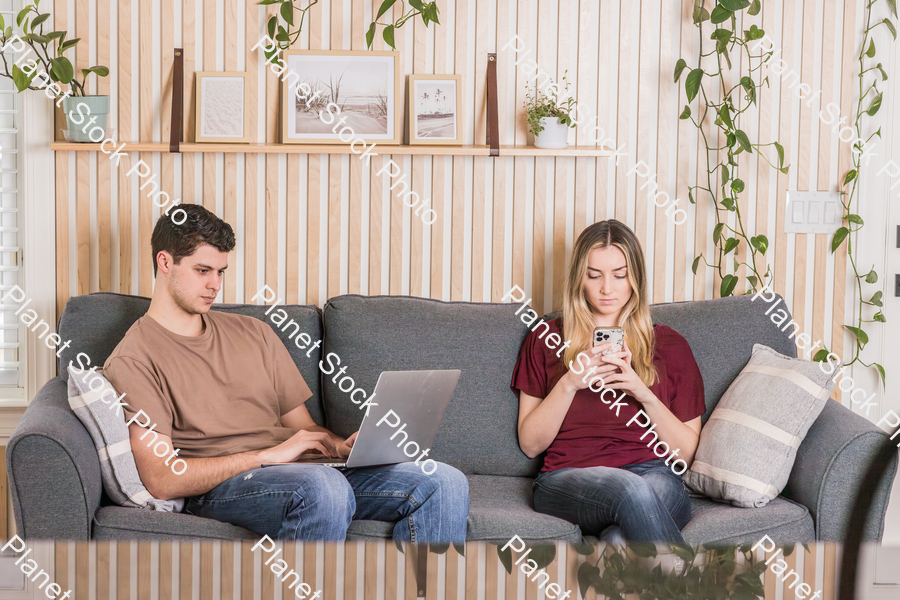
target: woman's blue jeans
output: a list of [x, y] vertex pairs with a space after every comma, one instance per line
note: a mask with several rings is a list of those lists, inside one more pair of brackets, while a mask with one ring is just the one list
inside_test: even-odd
[[464, 543], [469, 505], [467, 479], [459, 470], [439, 462], [434, 473], [427, 475], [413, 463], [402, 463], [388, 466], [340, 469], [316, 465], [290, 464], [253, 469], [226, 480], [208, 493], [188, 499], [183, 512], [235, 524], [271, 538], [301, 540], [344, 540], [352, 519], [396, 521], [393, 532], [394, 540], [416, 543]]
[[616, 468], [606, 467], [568, 468], [540, 473], [533, 485], [535, 510], [555, 516], [579, 525], [583, 534], [599, 536], [609, 526], [618, 526], [626, 541], [684, 543], [680, 530], [691, 518], [691, 505], [687, 490], [681, 478], [659, 459]]

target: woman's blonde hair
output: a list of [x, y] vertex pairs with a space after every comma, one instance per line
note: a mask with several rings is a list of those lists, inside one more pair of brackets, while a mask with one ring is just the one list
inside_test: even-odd
[[590, 252], [595, 249], [613, 246], [621, 250], [626, 259], [627, 272], [632, 292], [620, 315], [619, 326], [623, 329], [627, 343], [632, 355], [634, 370], [644, 383], [649, 386], [656, 382], [657, 374], [653, 362], [654, 334], [649, 308], [644, 255], [639, 241], [631, 229], [617, 220], [611, 219], [592, 224], [581, 232], [574, 246], [572, 257], [565, 280], [563, 299], [563, 326], [565, 338], [572, 342], [561, 357], [566, 368], [575, 361], [578, 354], [592, 347], [592, 336], [595, 325], [592, 309], [585, 296], [584, 283]]

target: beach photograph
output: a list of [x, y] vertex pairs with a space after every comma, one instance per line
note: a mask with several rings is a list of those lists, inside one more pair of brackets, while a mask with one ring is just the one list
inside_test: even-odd
[[[351, 128], [355, 137], [382, 139], [394, 137], [395, 85], [394, 60], [392, 56], [359, 57], [308, 55], [288, 56], [288, 69], [300, 77], [290, 76], [288, 98], [293, 100], [288, 115], [288, 136], [295, 139], [320, 138], [336, 139], [341, 128]], [[341, 119], [345, 120], [337, 132], [333, 132], [334, 124]], [[332, 114], [323, 119], [319, 116], [322, 111]], [[311, 92], [305, 96], [306, 85]]]
[[202, 72], [197, 74], [197, 88], [198, 93], [196, 117], [196, 140], [206, 142], [248, 142], [246, 126], [247, 114], [245, 108], [246, 75], [242, 73], [224, 73]]
[[456, 81], [452, 80], [437, 81], [433, 80], [416, 80], [414, 84], [413, 99], [415, 103], [415, 134], [417, 138], [448, 139], [455, 139], [457, 135]]

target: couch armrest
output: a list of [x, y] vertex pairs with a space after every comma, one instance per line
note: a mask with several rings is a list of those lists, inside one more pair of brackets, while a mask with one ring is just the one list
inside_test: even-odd
[[100, 503], [102, 486], [98, 454], [90, 436], [68, 405], [66, 384], [59, 376], [44, 385], [29, 405], [11, 437], [6, 452], [7, 470], [18, 535], [26, 539], [56, 539], [89, 540], [91, 536], [91, 523]]
[[871, 422], [830, 399], [799, 448], [784, 495], [805, 505], [813, 516], [817, 541], [842, 541], [846, 539], [847, 530], [854, 501], [861, 486], [875, 486], [874, 503], [866, 521], [863, 539], [867, 541], [880, 541], [883, 533], [885, 514], [892, 483], [897, 469], [898, 460], [895, 453], [889, 470], [881, 481], [865, 481], [865, 474], [877, 452], [888, 440], [888, 436]]

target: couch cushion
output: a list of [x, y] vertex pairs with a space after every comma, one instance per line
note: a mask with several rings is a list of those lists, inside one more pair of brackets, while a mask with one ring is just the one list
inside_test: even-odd
[[[78, 353], [85, 353], [90, 359], [89, 364], [102, 366], [113, 350], [134, 322], [146, 313], [150, 304], [150, 298], [110, 293], [96, 293], [70, 298], [60, 319], [58, 331], [63, 341], [71, 340], [72, 344], [60, 353], [59, 368], [64, 381], [69, 377], [66, 368], [71, 361], [75, 361]], [[296, 329], [292, 325], [288, 331], [282, 331], [264, 314], [271, 307], [246, 304], [213, 304], [212, 310], [249, 316], [262, 320], [272, 327], [281, 339], [313, 394], [306, 404], [314, 420], [320, 425], [324, 423], [324, 412], [321, 405], [318, 363], [320, 359], [320, 348], [313, 350], [309, 357], [292, 342]], [[321, 312], [316, 306], [294, 305], [279, 306], [288, 314], [289, 320], [293, 320], [300, 325], [299, 331], [307, 333], [314, 341], [322, 337]]]
[[[528, 459], [519, 447], [517, 437], [518, 400], [510, 388], [512, 374], [527, 328], [515, 314], [519, 304], [447, 302], [411, 297], [346, 295], [331, 299], [324, 308], [325, 338], [323, 352], [336, 354], [357, 387], [371, 393], [382, 371], [441, 369], [460, 369], [462, 373], [429, 456], [458, 468], [467, 474], [534, 476], [540, 467], [540, 459]], [[347, 437], [359, 428], [363, 413], [333, 381], [334, 377], [325, 375], [323, 379], [323, 395], [329, 430]]]
[[[468, 475], [470, 503], [467, 531], [467, 540], [495, 543], [505, 543], [515, 535], [529, 542], [556, 540], [580, 542], [582, 537], [580, 529], [577, 525], [556, 517], [535, 512], [533, 506], [532, 479], [528, 477], [516, 477]], [[347, 535], [347, 540], [365, 540], [391, 538], [394, 524], [389, 522], [360, 520], [351, 522]]]
[[723, 545], [737, 545], [757, 542], [766, 534], [778, 544], [815, 541], [815, 531], [812, 518], [807, 508], [783, 497], [779, 497], [760, 508], [739, 508], [705, 498], [692, 496], [692, 518], [682, 531], [683, 536], [688, 543], [710, 546]]
[[190, 540], [200, 538], [233, 540], [238, 539], [258, 539], [262, 536], [247, 529], [223, 522], [182, 513], [167, 513], [112, 506], [107, 506], [99, 509], [94, 516], [92, 539], [123, 540], [166, 540], [177, 539]]

